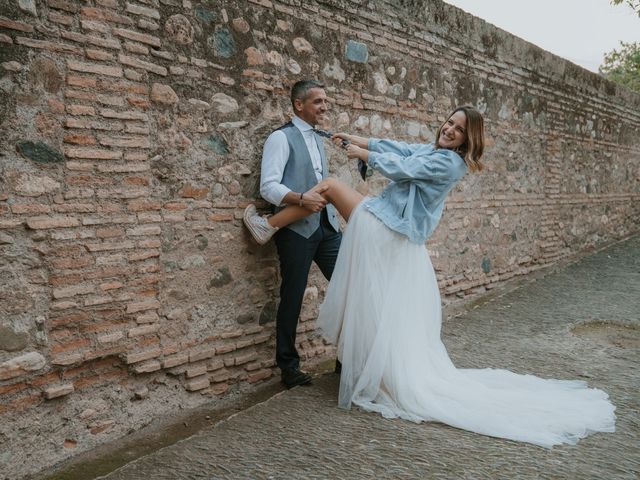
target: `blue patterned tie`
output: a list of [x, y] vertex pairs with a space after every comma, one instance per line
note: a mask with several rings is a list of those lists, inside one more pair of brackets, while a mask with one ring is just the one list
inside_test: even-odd
[[[367, 168], [367, 164], [358, 158], [357, 167], [359, 172], [363, 180], [366, 180]], [[312, 131], [322, 137], [329, 138], [333, 138], [333, 133], [325, 130], [314, 128]], [[342, 147], [345, 148], [352, 142], [342, 139]]]

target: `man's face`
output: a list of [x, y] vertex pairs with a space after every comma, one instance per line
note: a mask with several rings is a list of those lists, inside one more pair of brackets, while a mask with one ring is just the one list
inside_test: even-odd
[[297, 116], [312, 126], [314, 126], [322, 122], [327, 111], [328, 107], [327, 98], [324, 89], [315, 87], [309, 90], [308, 94], [304, 100], [300, 99], [295, 100], [294, 104]]

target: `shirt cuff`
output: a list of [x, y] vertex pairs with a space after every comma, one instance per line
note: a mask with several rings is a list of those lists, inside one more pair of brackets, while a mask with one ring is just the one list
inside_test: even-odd
[[274, 205], [279, 206], [283, 204], [283, 200], [286, 195], [292, 190], [284, 185], [280, 184], [273, 187], [272, 191], [269, 194], [269, 198], [264, 197], [268, 201]]
[[367, 160], [368, 165], [372, 168], [376, 168], [376, 163], [378, 162], [379, 158], [382, 154], [378, 152], [370, 151], [368, 157], [368, 162]]

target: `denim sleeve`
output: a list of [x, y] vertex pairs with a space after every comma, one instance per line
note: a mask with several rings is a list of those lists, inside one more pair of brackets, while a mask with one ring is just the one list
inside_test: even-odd
[[405, 142], [400, 142], [387, 139], [382, 139], [370, 138], [368, 144], [368, 149], [370, 152], [387, 153], [393, 153], [404, 156], [409, 156], [414, 154], [417, 149], [425, 145], [419, 144], [409, 144]]
[[384, 176], [394, 181], [399, 181], [416, 179], [429, 180], [456, 180], [460, 169], [456, 165], [456, 160], [457, 154], [449, 150], [439, 149], [426, 153], [421, 153], [413, 155], [405, 156], [390, 152], [386, 153], [370, 152], [368, 162], [369, 166], [380, 172]]

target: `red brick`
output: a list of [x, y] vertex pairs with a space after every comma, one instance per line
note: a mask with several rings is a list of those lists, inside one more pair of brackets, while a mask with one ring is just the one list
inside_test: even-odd
[[127, 25], [134, 25], [134, 21], [128, 17], [123, 16], [111, 11], [96, 8], [88, 7], [83, 7], [80, 12], [84, 16], [88, 18]]
[[10, 385], [8, 385], [0, 386], [0, 396], [5, 395], [9, 395], [24, 390], [30, 386], [25, 383], [26, 382], [21, 382]]
[[59, 213], [86, 213], [95, 212], [98, 208], [95, 204], [75, 203], [66, 203], [61, 205], [54, 205], [54, 210]]
[[154, 358], [155, 358], [161, 355], [161, 351], [158, 347], [150, 350], [132, 353], [127, 353], [126, 358], [126, 363], [129, 364], [136, 363]]
[[94, 243], [87, 243], [86, 246], [89, 251], [94, 252], [109, 251], [120, 250], [124, 250], [134, 248], [134, 244], [129, 241], [121, 241], [112, 243], [108, 242]]
[[54, 11], [50, 11], [48, 15], [48, 17], [51, 22], [58, 23], [63, 25], [68, 26], [72, 25], [74, 23], [74, 19], [72, 16], [64, 15]]
[[50, 351], [53, 354], [75, 350], [81, 349], [81, 348], [90, 346], [90, 339], [80, 338], [82, 339], [78, 339], [71, 341], [67, 341], [64, 343], [51, 346]]
[[100, 139], [100, 144], [106, 146], [128, 148], [150, 148], [151, 144], [149, 138], [145, 137], [136, 137], [132, 136], [126, 137], [121, 137], [102, 136]]
[[140, 326], [128, 330], [128, 334], [127, 334], [129, 338], [137, 337], [152, 334], [158, 332], [159, 328], [159, 324], [149, 324], [147, 325]]
[[65, 384], [63, 385], [51, 386], [45, 389], [43, 393], [46, 399], [50, 400], [51, 399], [56, 398], [67, 395], [74, 392], [74, 388], [73, 384]]
[[81, 282], [83, 280], [83, 276], [78, 273], [73, 274], [61, 275], [51, 275], [49, 278], [49, 283], [56, 287], [62, 285], [70, 285]]
[[241, 340], [236, 343], [236, 347], [237, 349], [241, 349], [245, 348], [254, 344], [254, 339], [250, 338], [248, 339]]
[[79, 379], [74, 382], [74, 385], [77, 390], [88, 387], [101, 385], [111, 383], [118, 379], [122, 379], [128, 376], [125, 370], [121, 370], [123, 371], [118, 371], [102, 373], [92, 376]]
[[221, 370], [216, 373], [212, 375], [211, 375], [210, 379], [212, 383], [217, 383], [224, 382], [230, 379], [231, 377], [231, 373], [227, 370]]
[[124, 127], [124, 123], [117, 121], [108, 121], [83, 118], [67, 118], [65, 121], [65, 128], [88, 129], [93, 129], [107, 131], [121, 131]]
[[112, 31], [114, 35], [131, 40], [139, 42], [148, 44], [156, 47], [160, 47], [161, 43], [160, 39], [154, 36], [133, 31], [119, 28], [113, 28]]
[[34, 27], [32, 25], [21, 22], [11, 20], [4, 17], [0, 17], [0, 27], [31, 33], [34, 31]]
[[189, 355], [186, 353], [179, 353], [181, 354], [176, 354], [169, 357], [164, 358], [163, 363], [163, 368], [169, 368], [181, 365], [188, 363], [189, 359]]
[[230, 387], [229, 384], [225, 383], [220, 383], [216, 384], [211, 387], [211, 392], [215, 395], [220, 395], [228, 391]]
[[[104, 334], [98, 336], [97, 339], [98, 343], [102, 344], [106, 344], [116, 342], [124, 338], [124, 333], [121, 331], [111, 331], [111, 332]], [[110, 330], [113, 326], [112, 323], [104, 326]], [[83, 332], [90, 333], [91, 329], [87, 329]]]
[[210, 382], [206, 375], [201, 376], [203, 377], [197, 377], [190, 380], [186, 383], [185, 388], [189, 391], [197, 391], [209, 387]]
[[95, 262], [94, 258], [90, 256], [83, 256], [85, 257], [69, 258], [64, 258], [52, 260], [52, 266], [57, 269], [77, 269], [86, 267], [94, 264]]
[[198, 188], [194, 187], [190, 184], [185, 184], [178, 193], [181, 196], [187, 198], [201, 199], [206, 197], [209, 192], [209, 188]]
[[126, 313], [135, 313], [141, 311], [150, 310], [160, 308], [161, 305], [159, 301], [155, 299], [149, 299], [144, 301], [129, 303], [127, 307]]
[[193, 365], [189, 366], [186, 371], [185, 374], [187, 378], [197, 377], [198, 376], [203, 375], [207, 373], [207, 367], [206, 363], [200, 363], [202, 364]]
[[140, 15], [151, 18], [157, 20], [161, 19], [158, 10], [151, 8], [140, 6], [141, 5], [127, 3], [126, 12], [131, 13], [135, 15]]
[[244, 332], [240, 329], [236, 329], [236, 330], [227, 331], [220, 334], [220, 338], [224, 339], [237, 338], [243, 335]]
[[51, 209], [50, 206], [42, 204], [12, 204], [11, 209], [12, 213], [17, 214], [29, 214], [46, 213], [50, 213]]
[[192, 352], [189, 355], [189, 360], [191, 363], [199, 361], [205, 359], [211, 358], [216, 355], [216, 347], [209, 347], [207, 348], [202, 348]]
[[55, 248], [50, 252], [50, 254], [57, 257], [70, 256], [81, 255], [87, 251], [81, 245], [75, 244], [63, 243], [59, 243], [55, 244]]
[[160, 248], [162, 243], [161, 240], [157, 239], [148, 239], [150, 240], [145, 240], [138, 242], [137, 246], [141, 248]]
[[146, 114], [135, 111], [117, 111], [110, 109], [103, 109], [100, 111], [100, 115], [106, 118], [111, 118], [123, 120], [131, 120], [148, 121], [148, 117]]
[[254, 383], [271, 377], [273, 372], [269, 369], [264, 369], [266, 370], [261, 370], [255, 373], [251, 374], [248, 375], [247, 380], [250, 383]]
[[164, 204], [163, 208], [167, 210], [174, 211], [186, 210], [188, 207], [187, 203], [181, 202], [169, 202], [165, 204]]
[[145, 260], [151, 258], [155, 258], [160, 256], [160, 250], [146, 250], [144, 251], [139, 251], [128, 254], [128, 259], [130, 262], [139, 261]]
[[122, 151], [115, 150], [77, 147], [73, 148], [67, 147], [65, 150], [65, 156], [73, 158], [100, 159], [110, 160], [109, 159], [122, 159]]
[[62, 298], [70, 297], [78, 295], [83, 295], [95, 292], [95, 286], [88, 284], [79, 284], [61, 288], [54, 289], [52, 293], [53, 297], [57, 299]]
[[137, 58], [122, 54], [119, 54], [118, 59], [121, 64], [148, 71], [162, 76], [166, 76], [168, 72], [166, 68], [162, 66], [149, 62], [144, 61]]
[[133, 106], [141, 109], [146, 110], [151, 106], [150, 102], [148, 100], [135, 97], [127, 97], [126, 99], [129, 104]]
[[263, 335], [259, 335], [253, 339], [253, 343], [256, 345], [260, 344], [261, 343], [268, 342], [271, 337], [271, 335], [270, 333], [266, 333]]
[[97, 84], [97, 79], [94, 77], [87, 77], [71, 74], [67, 75], [67, 84], [69, 85], [87, 88], [95, 88]]
[[111, 53], [103, 50], [91, 49], [85, 49], [85, 53], [88, 58], [92, 60], [105, 61], [111, 61], [115, 60], [115, 56]]
[[48, 6], [54, 9], [58, 9], [72, 13], [76, 13], [78, 10], [78, 6], [70, 2], [63, 0], [48, 0], [47, 2]]
[[146, 200], [135, 200], [128, 203], [128, 210], [136, 212], [141, 211], [159, 210], [162, 208], [162, 204], [159, 202], [150, 201]]
[[107, 238], [120, 237], [125, 235], [125, 232], [124, 228], [118, 227], [105, 227], [96, 229], [96, 237], [101, 238]]
[[90, 106], [70, 104], [66, 106], [66, 112], [72, 115], [95, 116], [95, 109]]
[[51, 362], [54, 365], [64, 366], [68, 366], [82, 361], [84, 357], [82, 353], [76, 353], [74, 354], [66, 354], [62, 355], [54, 356]]
[[234, 351], [236, 348], [235, 344], [226, 344], [228, 345], [223, 345], [216, 347], [216, 355], [220, 355]]
[[69, 227], [79, 226], [80, 224], [79, 219], [72, 217], [58, 216], [51, 216], [47, 217], [34, 217], [27, 219], [27, 226], [32, 229], [66, 228]]
[[241, 365], [257, 359], [258, 355], [257, 352], [249, 352], [249, 353], [242, 355], [236, 356], [234, 360], [234, 363], [237, 367], [237, 365]]
[[234, 220], [234, 216], [233, 213], [216, 213], [208, 216], [208, 219], [212, 221], [230, 221]]
[[72, 45], [71, 45], [39, 40], [23, 37], [16, 37], [15, 42], [20, 45], [24, 45], [33, 48], [41, 49], [59, 53], [66, 53], [80, 56], [84, 53], [82, 49]]
[[132, 82], [123, 80], [121, 81], [117, 81], [104, 79], [100, 79], [98, 82], [99, 89], [107, 91], [117, 92], [121, 92], [139, 94], [148, 94], [148, 86], [145, 84]]
[[64, 136], [63, 140], [65, 143], [69, 143], [83, 145], [93, 145], [97, 143], [96, 138], [92, 135], [69, 134]]
[[161, 369], [161, 365], [160, 361], [156, 360], [152, 360], [143, 363], [139, 363], [133, 366], [133, 370], [136, 374], [147, 373], [159, 370]]

